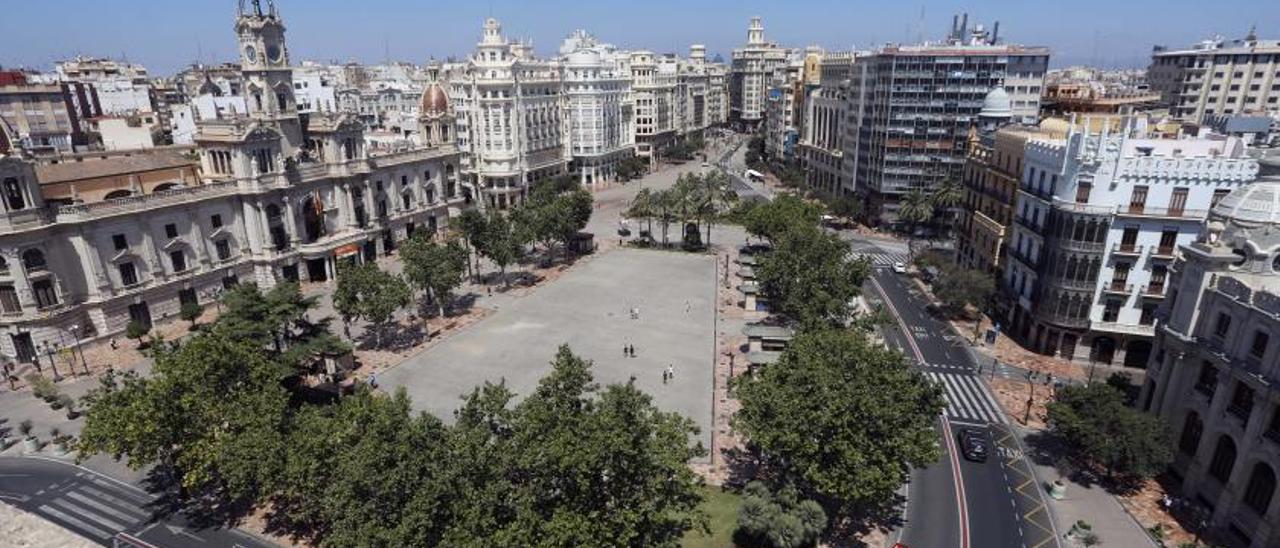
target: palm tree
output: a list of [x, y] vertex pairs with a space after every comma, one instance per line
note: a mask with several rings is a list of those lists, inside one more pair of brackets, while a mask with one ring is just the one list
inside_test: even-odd
[[915, 231], [919, 224], [931, 220], [934, 214], [935, 208], [929, 195], [919, 188], [914, 188], [902, 200], [897, 214], [901, 220], [907, 222], [909, 226], [908, 244], [909, 258], [914, 254], [913, 246]]
[[963, 187], [959, 184], [952, 180], [947, 180], [934, 191], [931, 200], [934, 210], [935, 217], [937, 215], [951, 214], [952, 210], [963, 203], [965, 193]]
[[721, 209], [729, 210], [737, 199], [737, 193], [731, 189], [727, 183], [727, 177], [721, 171], [715, 171], [702, 176], [702, 193], [705, 199], [705, 206], [703, 210], [707, 224], [705, 245], [709, 247], [711, 243], [711, 232], [714, 221]]
[[629, 218], [644, 220], [648, 223], [647, 231], [652, 235], [652, 220], [655, 210], [654, 196], [651, 190], [647, 188], [642, 188], [632, 200], [625, 214]]
[[674, 215], [679, 205], [677, 196], [674, 188], [655, 192], [653, 196], [655, 213], [662, 225], [662, 241], [663, 247], [667, 247], [668, 243], [668, 233], [669, 225], [674, 219]]

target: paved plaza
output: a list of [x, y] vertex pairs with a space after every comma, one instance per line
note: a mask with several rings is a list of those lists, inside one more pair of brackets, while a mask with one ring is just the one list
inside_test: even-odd
[[[713, 256], [622, 248], [587, 260], [562, 278], [500, 308], [494, 315], [379, 375], [379, 386], [388, 391], [404, 385], [416, 407], [451, 422], [462, 396], [486, 381], [504, 381], [520, 398], [532, 392], [540, 378], [548, 372], [558, 344], [568, 343], [576, 355], [595, 361], [592, 371], [599, 384], [619, 383], [635, 377], [638, 388], [651, 395], [659, 409], [678, 412], [697, 422], [703, 447], [710, 447], [714, 345], [715, 262]], [[661, 373], [669, 364], [675, 368], [675, 379], [664, 386]], [[637, 358], [623, 358], [623, 345], [634, 344]], [[630, 309], [639, 309], [639, 319], [632, 319]]]

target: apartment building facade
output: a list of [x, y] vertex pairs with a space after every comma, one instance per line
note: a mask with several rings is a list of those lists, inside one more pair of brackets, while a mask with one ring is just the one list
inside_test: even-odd
[[1007, 239], [1003, 286], [1010, 301], [1006, 330], [1035, 351], [1093, 363], [1140, 368], [1146, 365], [1150, 352], [1157, 308], [1169, 292], [1169, 268], [1179, 247], [1195, 239], [1210, 207], [1233, 190], [1254, 181], [1259, 168], [1238, 138], [1219, 137], [1172, 139], [1149, 138], [1141, 120], [1129, 119], [1119, 131], [1111, 132], [1108, 125], [1096, 134], [1072, 126], [1063, 139], [1033, 139], [1027, 144], [1012, 228]]
[[792, 53], [787, 49], [765, 40], [764, 28], [761, 17], [752, 17], [749, 25], [747, 45], [733, 50], [730, 71], [730, 122], [747, 129], [754, 129], [764, 121], [769, 91], [776, 71], [784, 67]]
[[805, 169], [806, 186], [830, 196], [841, 196], [853, 192], [850, 180], [842, 170], [843, 158], [843, 124], [847, 115], [850, 79], [857, 56], [855, 51], [841, 52], [824, 52], [820, 62], [818, 87], [809, 92], [805, 102], [805, 112], [798, 145], [798, 156]]
[[1148, 75], [1151, 90], [1160, 94], [1162, 102], [1174, 116], [1187, 121], [1200, 123], [1206, 115], [1224, 115], [1248, 113], [1280, 113], [1280, 40], [1260, 40], [1252, 30], [1244, 39], [1226, 41], [1218, 39], [1204, 41], [1187, 49], [1173, 50], [1158, 46], [1154, 49]]
[[850, 87], [844, 141], [844, 171], [853, 178], [854, 187], [864, 201], [866, 210], [882, 222], [896, 222], [899, 200], [914, 188], [928, 192], [946, 181], [960, 180], [965, 162], [970, 128], [976, 121], [988, 91], [1002, 87], [1009, 96], [1013, 122], [1036, 123], [1041, 89], [1049, 58], [1049, 49], [997, 43], [995, 36], [978, 27], [972, 32], [958, 26], [945, 43], [908, 46], [887, 46], [858, 61]]

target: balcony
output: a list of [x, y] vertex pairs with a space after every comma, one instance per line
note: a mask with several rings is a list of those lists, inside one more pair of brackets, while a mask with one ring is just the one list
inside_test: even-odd
[[1045, 284], [1049, 286], [1073, 290], [1088, 291], [1092, 292], [1096, 286], [1096, 280], [1078, 280], [1056, 276], [1045, 278]]
[[1015, 215], [1014, 219], [1016, 223], [1021, 225], [1031, 231], [1038, 233], [1043, 229], [1032, 221], [1030, 218], [1020, 215]]
[[1149, 284], [1144, 286], [1141, 292], [1141, 296], [1145, 298], [1162, 299], [1165, 297], [1165, 284]]
[[1176, 247], [1174, 246], [1152, 246], [1150, 252], [1150, 258], [1154, 259], [1171, 260], [1175, 259]]
[[1116, 214], [1119, 216], [1140, 217], [1147, 217], [1167, 219], [1178, 219], [1199, 222], [1206, 218], [1209, 210], [1203, 209], [1169, 208], [1162, 208], [1131, 204], [1118, 207]]
[[1121, 243], [1113, 244], [1112, 255], [1121, 255], [1137, 257], [1141, 255], [1144, 248], [1144, 246], [1136, 244]]
[[1121, 295], [1128, 295], [1132, 293], [1134, 286], [1121, 280], [1114, 280], [1103, 287], [1103, 292], [1105, 293]]
[[1067, 239], [1056, 240], [1054, 245], [1058, 248], [1077, 252], [1090, 253], [1102, 253], [1106, 248], [1105, 243], [1101, 242], [1092, 242]]

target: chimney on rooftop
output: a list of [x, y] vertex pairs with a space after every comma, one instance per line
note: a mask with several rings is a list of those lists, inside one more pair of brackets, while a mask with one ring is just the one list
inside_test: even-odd
[[963, 16], [959, 36], [960, 39], [963, 40], [967, 34], [968, 25], [967, 27], [968, 14], [964, 12]]
[[999, 25], [1000, 25], [999, 21], [994, 21], [993, 27], [990, 39], [990, 44], [995, 46], [998, 42]]
[[958, 38], [959, 28], [958, 29], [959, 21], [959, 15], [955, 14], [953, 17], [953, 23], [950, 35], [952, 39]]

